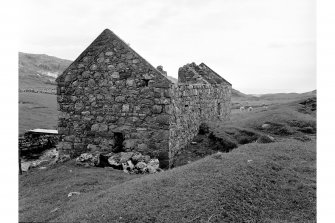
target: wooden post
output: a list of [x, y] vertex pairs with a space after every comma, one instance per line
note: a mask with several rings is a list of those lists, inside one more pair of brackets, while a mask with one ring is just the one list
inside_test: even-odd
[[19, 142], [19, 144], [18, 158], [19, 164], [19, 174], [22, 175], [21, 160], [21, 147]]
[[20, 152], [20, 148], [19, 150], [19, 174], [22, 175], [21, 161]]

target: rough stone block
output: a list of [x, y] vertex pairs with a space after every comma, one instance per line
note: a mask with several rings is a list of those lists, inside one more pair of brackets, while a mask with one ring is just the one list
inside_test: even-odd
[[124, 102], [126, 98], [124, 97], [126, 96], [117, 96], [115, 99], [116, 102]]
[[168, 115], [160, 115], [155, 118], [156, 119], [156, 123], [160, 124], [161, 125], [169, 125], [170, 116]]
[[129, 112], [130, 111], [130, 107], [129, 104], [126, 104], [122, 105], [122, 111], [125, 112]]
[[136, 147], [137, 141], [139, 140], [133, 139], [127, 139], [129, 140], [125, 140], [123, 143], [123, 145], [126, 151], [131, 151], [135, 149]]
[[113, 72], [111, 76], [112, 78], [116, 79], [120, 78], [120, 76], [118, 72]]
[[162, 106], [158, 105], [154, 105], [152, 109], [153, 111], [153, 113], [158, 114], [162, 112]]
[[61, 150], [72, 150], [73, 148], [73, 143], [69, 142], [60, 142], [57, 146], [58, 149]]

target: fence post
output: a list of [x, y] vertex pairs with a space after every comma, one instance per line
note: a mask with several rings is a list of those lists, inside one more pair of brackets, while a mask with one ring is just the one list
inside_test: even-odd
[[19, 144], [19, 149], [18, 154], [19, 152], [18, 156], [19, 166], [19, 174], [22, 175], [21, 160], [21, 147]]

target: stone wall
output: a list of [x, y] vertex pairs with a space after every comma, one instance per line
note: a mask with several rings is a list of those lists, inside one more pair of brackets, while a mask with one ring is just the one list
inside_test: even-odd
[[224, 120], [230, 115], [230, 104], [231, 84], [223, 82], [221, 77], [204, 65], [197, 66], [193, 63], [183, 66], [179, 72], [179, 85], [175, 85], [166, 77], [166, 73], [161, 66], [156, 69], [132, 49], [122, 40], [109, 30], [105, 30], [93, 42], [57, 79], [57, 97], [59, 114], [58, 131], [62, 139], [58, 146], [60, 153], [76, 157], [83, 153], [94, 152], [105, 153], [125, 151], [136, 151], [159, 159], [162, 168], [169, 166], [175, 154], [189, 142], [197, 133], [200, 124], [207, 121], [216, 120]]
[[188, 64], [180, 68], [179, 67], [178, 76], [178, 83], [197, 84], [209, 84], [209, 82], [204, 79], [200, 74], [201, 69], [194, 63], [190, 63], [192, 64]]
[[170, 165], [172, 165], [174, 156], [189, 143], [198, 132], [200, 124], [210, 121], [223, 121], [228, 119], [230, 114], [231, 101], [231, 86], [229, 85], [194, 84], [180, 84], [177, 86], [173, 87], [173, 94], [171, 106], [170, 133], [169, 147], [170, 153]]
[[168, 160], [169, 121], [168, 109], [171, 102], [170, 87], [172, 83], [115, 35], [108, 30], [102, 33], [57, 80], [58, 84], [58, 90], [59, 120], [58, 129], [63, 138], [63, 142], [59, 144], [60, 150], [74, 158], [84, 152], [116, 152], [122, 148], [128, 151], [135, 150], [156, 157], [164, 157]]

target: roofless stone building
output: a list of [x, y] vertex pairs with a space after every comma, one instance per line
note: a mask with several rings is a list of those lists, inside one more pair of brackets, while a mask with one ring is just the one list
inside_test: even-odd
[[172, 83], [166, 76], [161, 67], [157, 70], [110, 30], [105, 29], [57, 79], [57, 97], [59, 113], [58, 130], [64, 140], [59, 145], [60, 154], [69, 154], [73, 158], [85, 152], [96, 152], [105, 153], [125, 151], [137, 151], [158, 158], [163, 168], [172, 164], [175, 156], [198, 132], [200, 124], [209, 121], [220, 121], [225, 120], [230, 116], [231, 102], [231, 84], [203, 63], [199, 65], [193, 63], [180, 67], [178, 75], [178, 84]]

